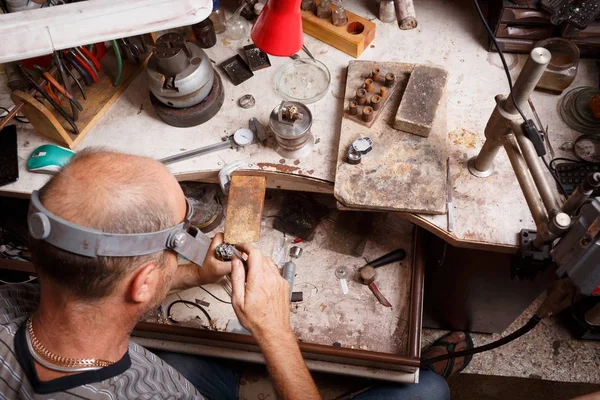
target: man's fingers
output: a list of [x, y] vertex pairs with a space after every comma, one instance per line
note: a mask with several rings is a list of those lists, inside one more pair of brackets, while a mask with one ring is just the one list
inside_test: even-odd
[[258, 252], [260, 252], [260, 250], [251, 244], [245, 243], [243, 244], [236, 244], [235, 247], [239, 250], [245, 253], [249, 256], [253, 253]]
[[210, 250], [214, 252], [214, 249], [220, 245], [223, 244], [224, 240], [224, 236], [223, 233], [217, 233], [213, 238], [211, 241]]
[[232, 301], [233, 305], [238, 307], [243, 305], [245, 300], [245, 271], [243, 265], [239, 259], [235, 258], [232, 261], [232, 270], [231, 274], [232, 292]]

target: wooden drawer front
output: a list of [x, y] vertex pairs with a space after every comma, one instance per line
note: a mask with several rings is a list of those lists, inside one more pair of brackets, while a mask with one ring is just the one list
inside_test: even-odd
[[496, 36], [498, 38], [530, 39], [538, 39], [536, 40], [552, 37], [555, 31], [555, 26], [544, 26], [540, 25], [536, 26], [528, 26], [516, 25], [500, 24], [497, 29]]
[[[498, 45], [503, 52], [512, 53], [529, 53], [533, 48], [537, 40], [521, 39], [497, 38]], [[490, 44], [489, 51], [497, 51], [494, 45], [490, 39]]]
[[544, 11], [529, 9], [506, 8], [503, 9], [500, 22], [503, 23], [513, 23], [528, 24], [532, 23], [549, 24], [550, 22], [550, 15]]

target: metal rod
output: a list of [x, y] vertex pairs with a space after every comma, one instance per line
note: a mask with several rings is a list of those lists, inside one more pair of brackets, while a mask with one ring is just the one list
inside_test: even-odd
[[490, 139], [486, 139], [478, 155], [474, 161], [474, 165], [475, 169], [482, 172], [487, 171], [493, 168], [493, 163], [496, 156], [502, 145]]
[[545, 175], [537, 153], [531, 141], [524, 136], [520, 123], [513, 121], [513, 131], [525, 160], [530, 171], [544, 205], [549, 216], [554, 216], [560, 211], [560, 204], [557, 198], [553, 192], [549, 183]]
[[160, 162], [166, 165], [172, 163], [177, 162], [194, 157], [223, 149], [232, 148], [232, 144], [231, 140], [227, 140], [220, 143], [215, 144], [203, 147], [198, 149], [192, 150], [171, 156], [158, 160]]
[[[546, 67], [551, 59], [551, 53], [546, 48], [537, 47], [532, 50], [514, 85], [513, 92], [516, 102], [523, 108], [522, 104], [526, 104], [534, 90]], [[507, 100], [505, 106], [505, 111], [511, 114], [516, 114], [517, 110], [514, 104], [511, 100]]]
[[512, 135], [508, 135], [505, 139], [504, 147], [506, 151], [518, 181], [527, 203], [533, 218], [539, 231], [542, 226], [547, 226], [548, 221], [548, 217], [536, 190], [535, 184], [529, 172], [525, 159], [519, 149], [516, 138]]

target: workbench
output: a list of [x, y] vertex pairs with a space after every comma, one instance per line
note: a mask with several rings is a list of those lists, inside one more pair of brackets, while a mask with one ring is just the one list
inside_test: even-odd
[[[497, 54], [487, 53], [487, 37], [468, 0], [449, 2], [438, 0], [421, 0], [417, 2], [418, 28], [410, 31], [400, 31], [395, 24], [383, 24], [376, 18], [378, 3], [368, 0], [345, 0], [346, 8], [373, 21], [377, 26], [376, 39], [359, 59], [366, 60], [437, 64], [449, 70], [447, 117], [447, 144], [439, 159], [450, 158], [455, 214], [455, 231], [448, 233], [446, 215], [437, 216], [402, 213], [397, 215], [439, 236], [452, 246], [507, 253], [517, 253], [517, 232], [524, 228], [535, 229], [534, 224], [505, 152], [501, 151], [496, 160], [496, 173], [485, 179], [475, 178], [467, 170], [467, 160], [477, 154], [484, 140], [483, 129], [495, 105], [494, 95], [508, 93], [508, 84]], [[278, 69], [291, 59], [271, 57], [272, 67], [255, 72], [254, 77], [235, 88], [217, 64], [242, 51], [249, 40], [231, 42], [220, 35], [216, 46], [206, 51], [225, 84], [225, 103], [217, 116], [203, 125], [185, 129], [169, 127], [159, 119], [150, 103], [147, 76], [141, 73], [82, 141], [77, 149], [96, 146], [152, 157], [156, 159], [219, 142], [223, 136], [248, 125], [248, 120], [254, 116], [267, 128], [270, 111], [282, 101], [275, 89], [274, 79]], [[266, 176], [269, 188], [333, 194], [347, 65], [353, 58], [305, 34], [305, 43], [311, 52], [330, 69], [332, 80], [329, 91], [323, 99], [308, 105], [313, 115], [314, 150], [308, 157], [298, 160], [284, 159], [271, 148], [256, 144], [237, 151], [226, 150], [168, 166], [180, 181], [216, 182], [217, 174], [222, 167], [237, 160], [244, 160], [246, 164], [240, 173]], [[49, 179], [48, 175], [29, 173], [25, 167], [27, 158], [36, 147], [49, 142], [27, 125], [19, 124], [18, 142], [20, 177], [18, 182], [0, 188], [0, 195], [26, 198]], [[579, 135], [564, 124], [556, 112], [559, 96], [536, 92], [532, 99], [544, 124], [549, 124], [550, 140], [559, 157], [571, 155], [559, 149], [563, 143], [573, 140]], [[578, 76], [573, 86], [598, 86], [598, 68], [592, 60], [580, 60]], [[526, 60], [526, 56], [507, 54], [507, 60], [515, 78]], [[10, 105], [10, 99], [4, 76], [0, 76], [0, 106]], [[256, 99], [256, 107], [241, 110], [237, 99], [251, 93]], [[381, 348], [367, 348], [394, 352], [394, 343], [380, 342]]]
[[[364, 0], [346, 0], [348, 9], [377, 23], [376, 41], [361, 55], [360, 60], [392, 61], [439, 64], [449, 71], [447, 133], [448, 137], [446, 153], [439, 156], [444, 159], [449, 155], [453, 185], [456, 228], [454, 232], [448, 233], [446, 215], [431, 216], [403, 213], [403, 217], [441, 237], [454, 246], [513, 253], [517, 250], [517, 233], [523, 228], [535, 228], [534, 224], [505, 152], [501, 151], [496, 161], [496, 172], [486, 179], [474, 178], [466, 168], [467, 160], [477, 154], [484, 140], [483, 129], [495, 105], [494, 95], [507, 93], [508, 85], [497, 54], [487, 53], [485, 31], [472, 12], [468, 1], [446, 2], [439, 0], [418, 1], [419, 27], [410, 31], [400, 31], [395, 24], [383, 24], [376, 17], [377, 3]], [[220, 141], [222, 136], [248, 125], [249, 118], [256, 117], [266, 128], [270, 112], [282, 101], [275, 89], [274, 78], [278, 68], [291, 59], [271, 57], [272, 67], [256, 72], [254, 77], [234, 88], [217, 64], [241, 51], [250, 39], [232, 43], [220, 35], [216, 46], [206, 51], [225, 84], [225, 102], [219, 114], [209, 122], [193, 128], [173, 128], [160, 121], [150, 103], [146, 76], [143, 72], [114, 104], [77, 148], [100, 146], [155, 158], [160, 158]], [[269, 187], [327, 193], [333, 193], [339, 131], [343, 104], [346, 69], [351, 57], [305, 34], [305, 43], [312, 53], [330, 69], [332, 77], [329, 93], [321, 100], [309, 105], [314, 118], [312, 129], [315, 139], [315, 149], [308, 157], [298, 160], [284, 159], [272, 149], [257, 144], [239, 151], [227, 150], [171, 165], [170, 169], [181, 180], [216, 181], [216, 175], [224, 165], [237, 160], [245, 160], [247, 171], [267, 176]], [[33, 149], [48, 141], [23, 124], [19, 129], [20, 180], [16, 183], [0, 187], [0, 195], [26, 197], [45, 183], [50, 177], [28, 172], [25, 167], [27, 158]], [[565, 125], [556, 112], [557, 96], [536, 92], [532, 98], [544, 124], [549, 124], [550, 139], [559, 156], [570, 156], [558, 149], [565, 142], [574, 140], [578, 134]], [[577, 79], [572, 86], [598, 86], [598, 68], [592, 60], [580, 60]], [[526, 56], [509, 54], [507, 60], [515, 77], [525, 61]], [[256, 99], [256, 107], [244, 110], [236, 104], [243, 94], [252, 94]], [[0, 85], [0, 105], [5, 106], [11, 103], [2, 75]]]

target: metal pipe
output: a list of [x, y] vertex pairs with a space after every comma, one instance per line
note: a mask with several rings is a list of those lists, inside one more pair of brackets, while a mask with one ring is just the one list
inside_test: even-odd
[[[546, 67], [551, 59], [551, 52], [545, 48], [539, 47], [535, 47], [531, 52], [513, 87], [513, 94], [518, 105], [526, 104], [529, 98], [533, 92]], [[505, 105], [505, 111], [511, 114], [516, 114], [517, 110], [514, 103], [511, 101], [507, 101]]]
[[547, 227], [548, 221], [548, 217], [544, 208], [540, 200], [533, 180], [529, 172], [526, 162], [521, 153], [514, 135], [508, 135], [505, 139], [504, 147], [506, 151], [518, 181], [538, 230], [538, 234], [543, 227]]
[[502, 146], [502, 145], [490, 139], [486, 139], [477, 157], [473, 159], [471, 159], [470, 163], [469, 168], [472, 173], [477, 176], [484, 177], [491, 175], [493, 171], [493, 166], [494, 160]]
[[512, 127], [513, 131], [533, 179], [549, 216], [555, 216], [560, 210], [560, 204], [557, 198], [553, 192], [549, 183], [545, 175], [537, 153], [532, 143], [523, 133], [520, 122], [512, 121]]

